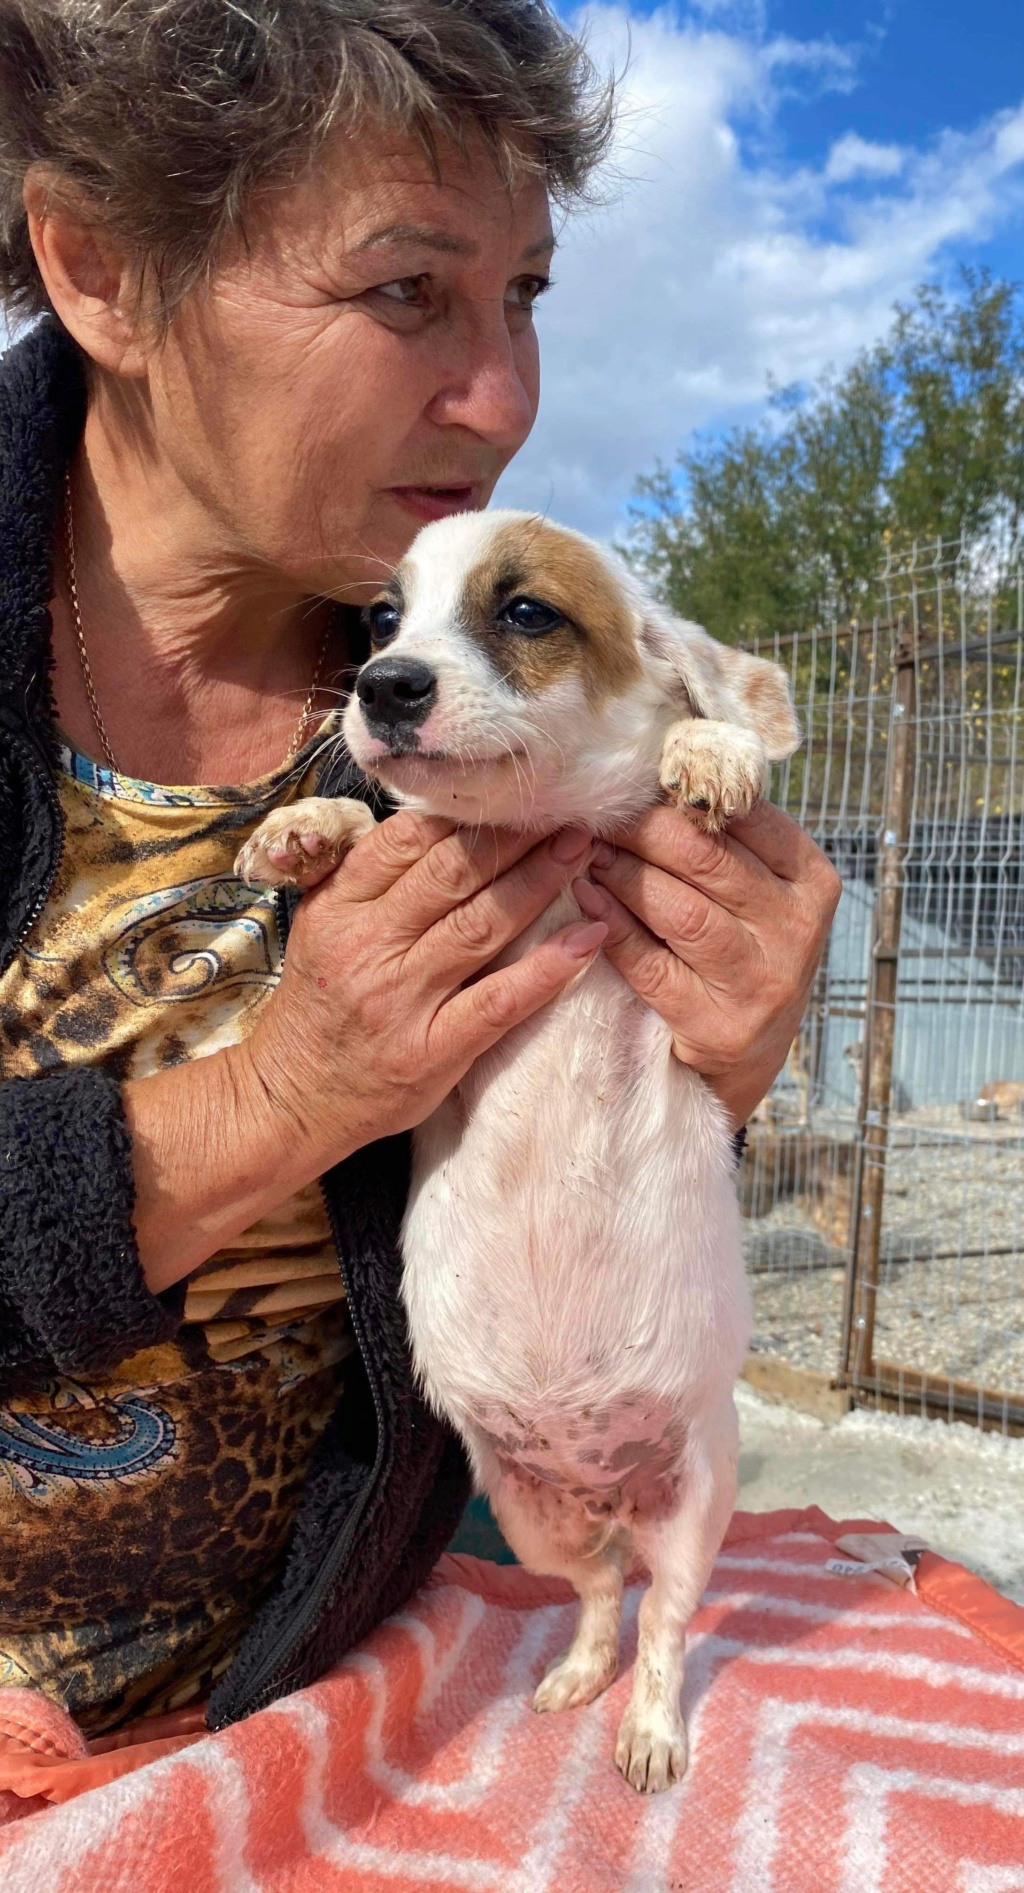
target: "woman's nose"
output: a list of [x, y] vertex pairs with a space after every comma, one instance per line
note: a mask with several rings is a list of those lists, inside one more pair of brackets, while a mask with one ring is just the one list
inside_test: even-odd
[[539, 387], [535, 339], [532, 335], [512, 339], [508, 327], [503, 303], [496, 309], [479, 310], [468, 334], [463, 330], [460, 347], [452, 361], [444, 382], [428, 406], [427, 417], [436, 424], [462, 427], [510, 455], [526, 440], [536, 416]]

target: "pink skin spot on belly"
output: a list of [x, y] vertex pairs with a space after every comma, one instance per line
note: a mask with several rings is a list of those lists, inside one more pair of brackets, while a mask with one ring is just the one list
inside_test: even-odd
[[588, 1409], [586, 1423], [581, 1415], [544, 1412], [528, 1419], [501, 1409], [480, 1417], [505, 1477], [522, 1489], [561, 1495], [593, 1518], [656, 1521], [676, 1509], [685, 1430], [678, 1416], [662, 1402], [645, 1396], [632, 1396], [607, 1409]]
[[317, 980], [317, 984], [319, 989], [326, 991], [328, 987], [328, 982], [324, 977], [320, 976]]

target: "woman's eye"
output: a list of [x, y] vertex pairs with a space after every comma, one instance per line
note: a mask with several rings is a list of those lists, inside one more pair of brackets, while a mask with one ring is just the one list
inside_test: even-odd
[[377, 646], [388, 643], [396, 636], [400, 626], [401, 619], [399, 610], [395, 605], [385, 600], [378, 600], [369, 607], [368, 616], [372, 641]]
[[563, 615], [545, 602], [528, 597], [522, 596], [511, 600], [503, 607], [498, 622], [509, 628], [528, 636], [543, 636], [565, 622]]
[[529, 276], [518, 279], [510, 285], [506, 295], [506, 304], [518, 312], [526, 313], [530, 312], [541, 295], [551, 287], [550, 278], [535, 276]]
[[373, 293], [405, 307], [422, 307], [426, 301], [430, 282], [429, 276], [421, 275], [396, 280], [392, 282], [374, 286]]

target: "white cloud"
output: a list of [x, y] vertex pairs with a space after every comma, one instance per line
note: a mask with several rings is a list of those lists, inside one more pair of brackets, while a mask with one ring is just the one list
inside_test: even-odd
[[502, 482], [498, 497], [507, 504], [536, 507], [602, 536], [617, 530], [635, 474], [674, 454], [696, 428], [719, 425], [759, 406], [769, 374], [786, 383], [843, 363], [885, 329], [893, 301], [906, 295], [949, 254], [991, 234], [1024, 206], [1024, 106], [999, 113], [969, 134], [940, 131], [927, 149], [872, 144], [851, 129], [817, 169], [784, 164], [775, 127], [779, 100], [796, 85], [845, 91], [853, 73], [853, 55], [832, 43], [771, 40], [758, 31], [752, 8], [744, 30], [733, 24], [736, 11], [707, 0], [703, 20], [685, 22], [669, 11], [634, 19], [617, 6], [596, 4], [587, 15], [591, 48], [605, 66], [629, 67], [624, 88], [626, 119], [619, 160], [623, 179], [613, 204], [568, 226], [554, 270], [559, 284], [538, 317], [543, 338], [544, 394], [536, 433]]
[[845, 183], [861, 179], [881, 179], [895, 177], [906, 167], [909, 155], [907, 149], [898, 145], [871, 143], [852, 131], [839, 139], [830, 150], [823, 174], [826, 183]]

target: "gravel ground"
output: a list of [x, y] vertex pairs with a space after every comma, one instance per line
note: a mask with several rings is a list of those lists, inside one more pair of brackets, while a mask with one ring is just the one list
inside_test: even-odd
[[[898, 1119], [888, 1155], [876, 1324], [876, 1353], [879, 1358], [1024, 1396], [1024, 1141], [1019, 1124], [965, 1125], [954, 1112], [932, 1108]], [[832, 1373], [838, 1360], [845, 1276], [846, 1252], [829, 1244], [808, 1220], [805, 1206], [786, 1200], [745, 1225], [745, 1246], [754, 1295], [757, 1351], [775, 1353], [795, 1365]]]
[[741, 1433], [739, 1506], [750, 1511], [816, 1504], [833, 1518], [874, 1518], [922, 1537], [937, 1551], [973, 1569], [1024, 1606], [1024, 1439], [1006, 1439], [963, 1424], [904, 1418], [856, 1410], [829, 1424], [767, 1401], [741, 1382], [736, 1391]]

